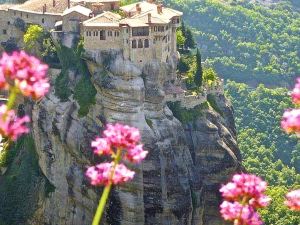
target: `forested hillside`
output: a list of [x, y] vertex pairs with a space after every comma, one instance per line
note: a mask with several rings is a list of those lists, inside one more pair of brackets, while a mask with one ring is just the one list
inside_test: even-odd
[[270, 8], [264, 6], [247, 3], [234, 4], [224, 3], [232, 1], [208, 0], [165, 0], [166, 3], [184, 12], [184, 18], [186, 22], [193, 30], [204, 60], [215, 68], [221, 76], [241, 82], [245, 82], [255, 85], [260, 82], [273, 86], [278, 85], [285, 86], [291, 83], [295, 76], [300, 73], [300, 51], [299, 47], [300, 39], [300, 14], [287, 0]]
[[236, 124], [238, 132], [238, 141], [243, 157], [243, 164], [249, 172], [257, 174], [263, 177], [267, 180], [270, 186], [269, 193], [273, 197], [273, 202], [270, 208], [263, 210], [262, 214], [267, 225], [295, 225], [300, 224], [300, 217], [290, 211], [282, 205], [284, 193], [291, 188], [294, 188], [300, 184], [300, 147], [297, 143], [297, 138], [286, 134], [280, 129], [280, 122], [284, 109], [292, 107], [290, 98], [287, 94], [287, 90], [282, 88], [269, 89], [260, 84], [255, 90], [244, 84], [229, 81], [226, 86], [228, 96], [232, 101], [235, 112]]

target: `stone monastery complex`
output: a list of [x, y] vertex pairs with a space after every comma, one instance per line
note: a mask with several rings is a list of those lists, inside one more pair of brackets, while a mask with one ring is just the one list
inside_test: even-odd
[[143, 66], [145, 62], [154, 59], [163, 62], [168, 62], [171, 57], [177, 57], [176, 42], [176, 29], [179, 27], [182, 13], [173, 9], [165, 7], [154, 0], [149, 0], [132, 4], [120, 6], [120, 0], [30, 0], [22, 4], [16, 5], [0, 5], [0, 41], [5, 42], [11, 39], [20, 40], [24, 33], [17, 26], [20, 21], [26, 25], [33, 24], [37, 24], [52, 32], [52, 37], [70, 39], [76, 35], [84, 38], [84, 47], [87, 54], [95, 58], [100, 51], [117, 51], [122, 52], [124, 58], [129, 60], [139, 66]]

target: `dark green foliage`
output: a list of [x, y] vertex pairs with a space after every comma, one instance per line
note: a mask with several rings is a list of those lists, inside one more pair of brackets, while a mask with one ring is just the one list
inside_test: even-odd
[[97, 92], [95, 88], [91, 82], [88, 76], [85, 76], [81, 78], [81, 79], [77, 84], [75, 87], [74, 92], [74, 100], [75, 98], [80, 106], [80, 108], [78, 112], [79, 116], [84, 116], [88, 114], [90, 106], [93, 104], [95, 104], [95, 96]]
[[285, 84], [290, 83], [294, 76], [300, 73], [299, 42], [300, 44], [300, 13], [292, 9], [289, 3], [281, 4], [274, 6], [272, 10], [258, 4], [242, 3], [238, 3], [234, 6], [217, 1], [205, 0], [201, 1], [193, 0], [186, 1], [180, 0], [165, 0], [165, 2], [179, 10], [183, 11], [185, 22], [195, 30], [196, 38], [197, 42], [201, 48], [202, 56], [206, 63], [215, 68], [217, 72], [226, 78], [233, 79], [240, 82], [261, 82], [272, 85], [277, 84]]
[[19, 18], [17, 18], [16, 20], [15, 18], [13, 25], [14, 23], [14, 26], [20, 30], [20, 31], [25, 32], [26, 28], [26, 25], [23, 19]]
[[151, 119], [149, 119], [145, 118], [147, 125], [151, 128], [153, 128], [153, 123]]
[[6, 172], [5, 175], [0, 177], [0, 225], [15, 225], [26, 224], [27, 219], [34, 213], [37, 208], [38, 195], [36, 193], [43, 188], [43, 180], [44, 178], [39, 168], [38, 161], [38, 157], [35, 151], [35, 146], [33, 138], [30, 136], [24, 136], [17, 141], [10, 149], [15, 155]]
[[270, 185], [268, 192], [273, 198], [271, 207], [261, 210], [263, 219], [266, 225], [291, 225], [300, 224], [300, 217], [290, 211], [283, 204], [283, 195], [290, 189], [294, 189], [300, 182], [299, 167], [300, 163], [299, 159], [300, 151], [299, 145], [297, 145], [297, 138], [293, 136], [289, 136], [282, 131], [280, 127], [280, 122], [284, 109], [292, 107], [291, 101], [286, 89], [281, 88], [271, 89], [266, 88], [262, 85], [254, 89], [246, 85], [233, 82], [228, 82], [226, 86], [228, 95], [231, 99], [235, 110], [236, 125], [238, 130], [238, 138], [239, 146], [243, 156], [243, 163], [248, 172], [256, 174], [263, 177]]
[[62, 71], [56, 79], [55, 82], [55, 87], [54, 85], [55, 91], [55, 95], [59, 97], [61, 101], [65, 102], [66, 101], [67, 101], [72, 92], [69, 86], [69, 82], [68, 73], [65, 69], [65, 71], [62, 70]]
[[194, 76], [194, 81], [197, 87], [201, 87], [203, 82], [203, 72], [201, 62], [201, 55], [199, 49], [197, 49], [196, 58], [196, 72]]
[[16, 40], [14, 38], [10, 38], [5, 42], [1, 42], [1, 47], [2, 45], [5, 51], [10, 53], [11, 52], [15, 51], [19, 49], [17, 45]]
[[181, 57], [178, 63], [177, 68], [180, 73], [184, 73], [188, 72], [189, 68], [190, 68], [187, 62], [187, 61], [182, 58]]
[[79, 116], [85, 116], [89, 111], [90, 106], [95, 103], [96, 90], [92, 83], [90, 79], [91, 76], [88, 69], [86, 64], [81, 57], [84, 50], [83, 47], [83, 42], [81, 39], [78, 44], [76, 49], [73, 50], [62, 45], [56, 47], [57, 49], [57, 54], [60, 60], [62, 68], [62, 73], [56, 78], [55, 83], [55, 93], [62, 101], [66, 101], [72, 93], [70, 87], [70, 83], [68, 75], [68, 71], [71, 70], [81, 75], [83, 77], [75, 84], [74, 91], [74, 97], [77, 101], [80, 106], [80, 108], [78, 112]]
[[185, 49], [194, 49], [196, 47], [196, 43], [194, 37], [190, 28], [187, 28], [185, 33], [185, 37], [186, 39], [184, 45]]
[[180, 106], [180, 102], [176, 102], [172, 103], [168, 103], [168, 106], [173, 113], [174, 117], [184, 124], [189, 123], [187, 122], [192, 122], [199, 118], [199, 117], [203, 115], [203, 112], [204, 110], [209, 108], [209, 106], [208, 102], [205, 102], [200, 105], [195, 107], [195, 108], [187, 110], [188, 109], [183, 108]]
[[216, 97], [214, 95], [210, 94], [207, 95], [207, 100], [210, 106], [218, 113], [222, 116], [223, 116], [223, 113], [219, 107], [216, 101]]

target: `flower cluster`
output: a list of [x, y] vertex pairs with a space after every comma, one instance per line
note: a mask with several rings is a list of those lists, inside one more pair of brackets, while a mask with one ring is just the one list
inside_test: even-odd
[[290, 192], [286, 195], [286, 199], [285, 203], [291, 210], [296, 211], [300, 211], [300, 189], [296, 190]]
[[133, 179], [135, 173], [127, 168], [124, 164], [117, 164], [114, 170], [114, 174], [112, 174], [112, 169], [114, 165], [114, 161], [110, 163], [103, 163], [95, 166], [89, 167], [87, 171], [86, 170], [86, 174], [91, 180], [91, 184], [96, 186], [101, 185], [105, 185], [103, 186], [109, 185], [110, 181], [111, 183], [111, 179], [113, 176], [112, 183], [115, 184], [126, 182], [132, 179]]
[[225, 199], [221, 205], [221, 210], [220, 210], [222, 217], [226, 220], [235, 221], [235, 224], [244, 225], [258, 225], [263, 224], [261, 220], [258, 213], [256, 211], [257, 208], [266, 207], [269, 203], [271, 199], [264, 194], [266, 189], [267, 185], [262, 179], [254, 175], [248, 174], [237, 174], [233, 176], [232, 181], [221, 187], [220, 191]]
[[21, 118], [17, 117], [14, 110], [7, 110], [7, 106], [5, 105], [1, 105], [0, 108], [0, 135], [3, 136], [7, 137], [14, 141], [21, 135], [29, 132], [29, 130], [25, 125], [26, 122], [27, 124], [30, 120], [28, 116], [25, 116]]
[[281, 123], [281, 127], [288, 133], [293, 133], [300, 134], [300, 109], [294, 109], [290, 110], [286, 110], [283, 115], [283, 117]]
[[28, 115], [21, 118], [17, 117], [15, 112], [13, 109], [17, 95], [19, 94], [36, 99], [43, 97], [49, 90], [50, 86], [46, 77], [48, 66], [42, 63], [36, 58], [27, 54], [23, 51], [18, 52], [14, 52], [10, 55], [4, 52], [0, 60], [0, 89], [4, 89], [9, 92], [8, 103], [0, 106], [0, 135], [14, 141], [21, 135], [29, 132], [29, 130], [24, 124], [30, 121]]
[[125, 164], [119, 164], [120, 160], [123, 159], [134, 163], [138, 163], [142, 161], [146, 156], [148, 152], [143, 150], [143, 145], [139, 144], [141, 138], [139, 130], [133, 127], [128, 126], [116, 123], [118, 124], [108, 124], [106, 129], [103, 133], [103, 138], [97, 137], [91, 144], [92, 148], [94, 149], [94, 153], [98, 155], [109, 155], [115, 161], [110, 163], [104, 163], [91, 167], [87, 170], [86, 175], [91, 181], [91, 185], [107, 185], [111, 182], [112, 184], [116, 184], [125, 182], [129, 180], [133, 179], [134, 172], [126, 168]]
[[[281, 126], [283, 130], [284, 130], [288, 133], [294, 133], [298, 135], [300, 135], [300, 109], [289, 109], [284, 112], [283, 117], [281, 122]], [[292, 100], [295, 104], [299, 105], [300, 103], [300, 79], [299, 77], [296, 81], [296, 84], [291, 94]]]
[[46, 75], [48, 68], [47, 64], [42, 64], [36, 57], [30, 56], [23, 51], [18, 52], [14, 52], [10, 55], [4, 53], [0, 61], [0, 88], [9, 88], [9, 86], [13, 86], [17, 87], [24, 96], [31, 97], [34, 99], [38, 99], [44, 96], [49, 90], [50, 86], [46, 77]]

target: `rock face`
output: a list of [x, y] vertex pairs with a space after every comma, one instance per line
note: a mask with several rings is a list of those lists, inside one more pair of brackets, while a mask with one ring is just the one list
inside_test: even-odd
[[91, 187], [83, 176], [86, 167], [102, 160], [93, 156], [90, 146], [91, 139], [100, 134], [106, 122], [120, 122], [137, 127], [141, 130], [145, 147], [149, 152], [147, 159], [141, 165], [135, 166], [136, 174], [134, 181], [122, 186], [115, 187], [112, 192], [104, 219], [103, 224], [122, 225], [217, 225], [223, 224], [218, 214], [219, 197], [218, 190], [220, 183], [225, 182], [235, 171], [239, 170], [240, 157], [236, 142], [235, 130], [231, 107], [223, 95], [215, 95], [217, 105], [222, 112], [217, 113], [210, 107], [205, 109], [190, 122], [182, 123], [175, 118], [171, 110], [164, 102], [164, 92], [162, 87], [164, 82], [174, 80], [176, 76], [175, 69], [176, 64], [175, 60], [167, 65], [152, 61], [141, 70], [128, 61], [124, 61], [119, 54], [110, 55], [108, 63], [105, 55], [100, 56], [97, 64], [89, 62], [89, 68], [92, 74], [92, 82], [97, 90], [96, 103], [90, 110], [87, 116], [78, 117], [78, 103], [71, 97], [69, 101], [61, 102], [52, 92], [40, 102], [34, 105], [32, 112], [33, 128], [33, 135], [39, 160], [39, 165], [43, 175], [54, 188], [47, 196], [37, 192], [39, 199], [35, 213], [27, 220], [27, 224], [68, 225], [86, 225], [90, 224], [102, 190]]

